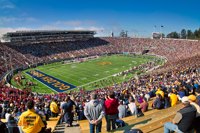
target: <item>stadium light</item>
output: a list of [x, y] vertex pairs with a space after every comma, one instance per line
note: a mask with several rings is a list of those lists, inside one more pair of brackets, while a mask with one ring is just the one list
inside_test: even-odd
[[154, 32], [156, 32], [156, 30], [157, 26], [155, 24], [154, 26]]
[[163, 32], [162, 28], [165, 26], [161, 25], [160, 27], [161, 39], [163, 39], [163, 33], [161, 32]]

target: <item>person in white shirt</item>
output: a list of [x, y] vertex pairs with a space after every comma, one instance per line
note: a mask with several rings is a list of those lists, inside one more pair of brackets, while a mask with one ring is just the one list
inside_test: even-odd
[[11, 110], [9, 109], [7, 109], [5, 116], [6, 122], [9, 123], [10, 121], [11, 114]]
[[137, 118], [137, 113], [138, 113], [136, 104], [134, 98], [130, 97], [129, 99], [129, 103], [128, 106], [131, 112], [131, 115], [135, 115]]

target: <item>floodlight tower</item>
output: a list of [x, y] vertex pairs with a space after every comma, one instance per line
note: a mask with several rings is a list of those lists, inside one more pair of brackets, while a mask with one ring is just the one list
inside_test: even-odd
[[161, 25], [160, 29], [161, 35], [161, 39], [163, 39], [163, 32], [162, 34], [163, 30], [163, 27], [165, 26]]

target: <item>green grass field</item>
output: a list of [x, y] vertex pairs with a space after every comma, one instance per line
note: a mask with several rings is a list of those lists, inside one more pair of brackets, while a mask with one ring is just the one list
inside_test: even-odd
[[[156, 60], [154, 59], [158, 57], [148, 56], [138, 56], [126, 55], [128, 56], [122, 55], [114, 55], [110, 56], [103, 56], [96, 59], [89, 60], [81, 63], [78, 63], [64, 64], [60, 62], [36, 67], [38, 68], [33, 68], [39, 70], [49, 75], [53, 76], [66, 82], [74, 85], [79, 87], [83, 87], [88, 90], [95, 89], [95, 88], [98, 83], [98, 87], [102, 87], [104, 86], [111, 85], [115, 82], [121, 82], [125, 80], [127, 80], [134, 75], [134, 73], [129, 75], [126, 77], [119, 76], [115, 77], [113, 77], [113, 75], [126, 70], [130, 69], [131, 67], [140, 65], [152, 60]], [[22, 72], [25, 77], [27, 78], [23, 81], [29, 80], [37, 84], [36, 86], [32, 87], [32, 91], [38, 92], [41, 93], [52, 93], [53, 91], [46, 86], [31, 77], [24, 72], [26, 71], [30, 71], [30, 69], [29, 69]], [[15, 86], [19, 88], [23, 88], [25, 86], [20, 86], [15, 83], [12, 78], [11, 83]], [[107, 79], [107, 83], [102, 83], [103, 79]]]

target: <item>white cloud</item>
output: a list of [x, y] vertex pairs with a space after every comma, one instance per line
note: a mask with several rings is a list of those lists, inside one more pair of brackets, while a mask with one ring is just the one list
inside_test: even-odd
[[104, 28], [102, 27], [98, 27], [92, 26], [90, 27], [75, 27], [74, 30], [90, 30], [100, 32], [104, 31]]
[[0, 24], [8, 23], [13, 22], [19, 20], [19, 18], [11, 17], [0, 17]]
[[12, 28], [8, 27], [6, 28], [0, 28], [0, 37], [2, 37], [2, 35], [8, 32], [22, 31], [25, 30], [33, 30], [30, 28], [22, 27], [16, 28]]
[[27, 18], [22, 18], [22, 20], [24, 20], [28, 22], [37, 22], [38, 20], [38, 19], [31, 17], [25, 17]]
[[82, 21], [77, 20], [65, 21], [61, 21], [59, 20], [55, 22], [55, 25], [61, 25], [74, 26], [80, 26], [82, 23]]
[[41, 30], [59, 30], [63, 29], [63, 28], [53, 25], [44, 25], [36, 29]]
[[1, 4], [0, 9], [14, 9], [16, 7], [15, 4], [8, 0], [0, 0], [0, 6]]
[[59, 20], [51, 24], [57, 25], [70, 26], [75, 27], [84, 26], [95, 25], [96, 23], [96, 21], [92, 20]]
[[15, 23], [18, 22], [16, 23], [29, 22], [37, 22], [38, 20], [36, 18], [30, 17], [21, 18], [23, 17], [19, 18], [15, 17], [0, 17], [0, 25], [3, 25], [11, 23]]
[[87, 30], [96, 31], [97, 35], [96, 33], [96, 36], [107, 36], [108, 34], [104, 28], [102, 27], [91, 26], [89, 27], [75, 27], [74, 30]]

